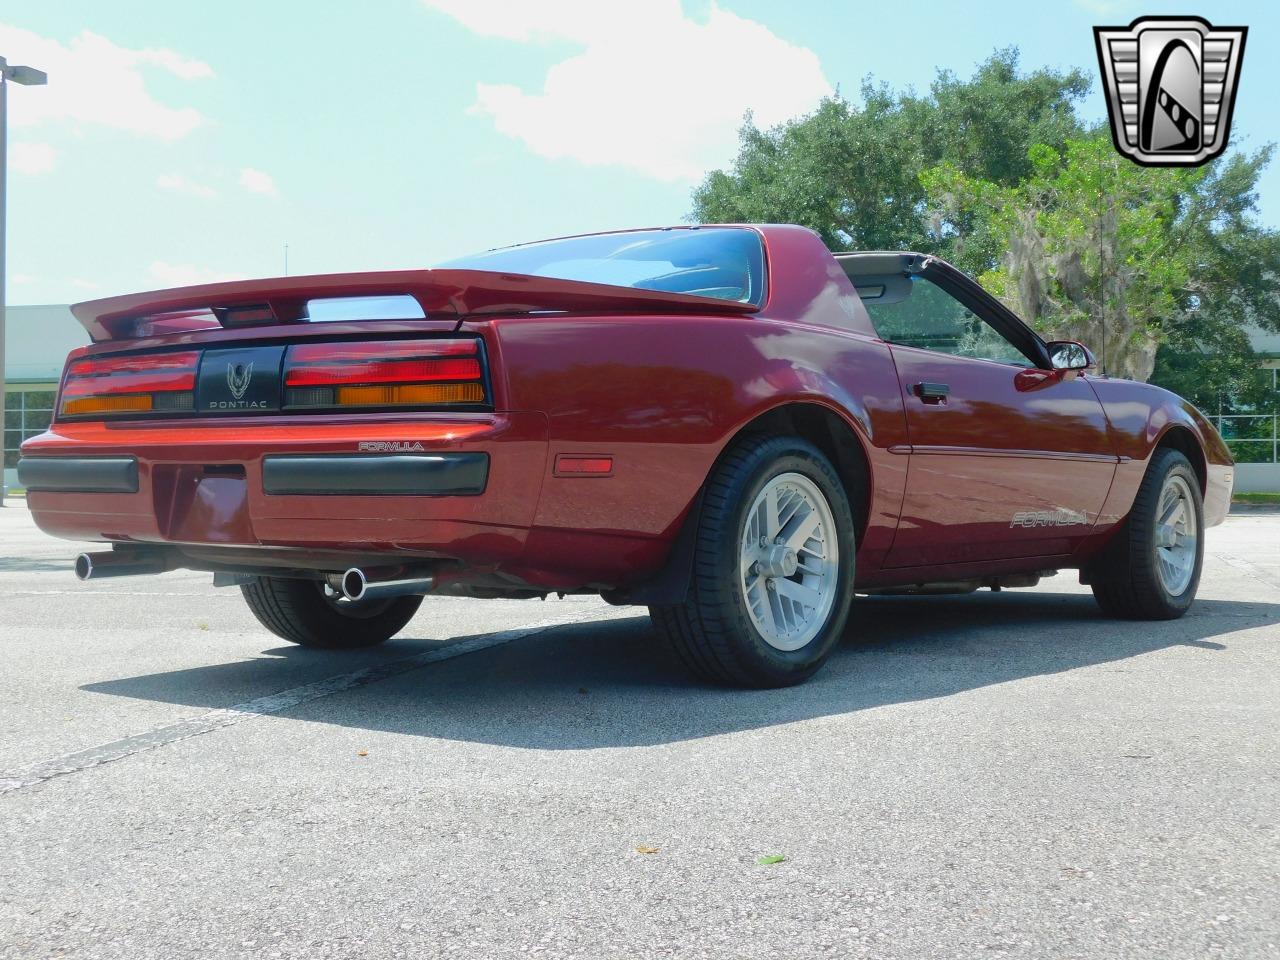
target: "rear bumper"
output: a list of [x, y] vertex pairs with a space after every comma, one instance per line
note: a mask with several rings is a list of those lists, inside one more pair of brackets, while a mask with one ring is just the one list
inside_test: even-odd
[[355, 454], [266, 456], [262, 463], [263, 492], [268, 495], [336, 496], [474, 496], [484, 493], [489, 469], [489, 455], [483, 452], [450, 453], [374, 456]]
[[533, 521], [539, 486], [547, 467], [546, 419], [539, 413], [513, 413], [424, 418], [371, 417], [306, 423], [258, 420], [252, 423], [60, 424], [23, 444], [22, 472], [33, 517], [45, 532], [69, 539], [184, 545], [300, 548], [368, 554], [392, 551], [492, 565], [519, 555]]
[[[557, 589], [625, 585], [651, 576], [665, 558], [670, 539], [591, 521], [587, 509], [600, 480], [556, 479], [551, 472], [546, 417], [538, 412], [349, 418], [304, 423], [277, 418], [232, 423], [60, 424], [23, 444], [23, 473], [32, 515], [44, 532], [67, 539], [169, 547], [173, 566], [220, 569], [282, 568], [332, 571], [355, 565], [450, 561], [462, 580]], [[548, 485], [564, 485], [554, 502], [583, 506], [558, 510], [551, 525], [537, 522], [539, 503]]]
[[17, 467], [19, 484], [29, 492], [130, 493], [137, 493], [139, 488], [137, 459], [133, 457], [32, 457], [20, 459]]

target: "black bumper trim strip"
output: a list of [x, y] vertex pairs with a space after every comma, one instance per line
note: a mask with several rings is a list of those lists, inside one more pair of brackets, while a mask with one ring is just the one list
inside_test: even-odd
[[138, 466], [136, 458], [25, 457], [19, 460], [17, 468], [19, 485], [29, 491], [103, 493], [138, 493]]
[[339, 495], [356, 496], [379, 495], [477, 495], [483, 493], [487, 481], [489, 458], [483, 451], [416, 455], [281, 455], [264, 457], [262, 472], [264, 492], [269, 495]]

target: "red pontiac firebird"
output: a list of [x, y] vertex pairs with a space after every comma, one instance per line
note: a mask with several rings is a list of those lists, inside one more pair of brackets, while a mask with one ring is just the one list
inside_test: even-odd
[[255, 616], [278, 637], [311, 647], [352, 648], [383, 642], [403, 628], [429, 593], [501, 598], [596, 592], [612, 603], [647, 605], [656, 626], [698, 676], [732, 684], [776, 687], [810, 677], [838, 644], [855, 594], [945, 592], [1030, 585], [1051, 571], [1076, 568], [1108, 615], [1174, 619], [1192, 604], [1201, 572], [1204, 530], [1226, 516], [1234, 464], [1221, 438], [1194, 406], [1157, 387], [1095, 375], [1091, 353], [1075, 341], [1047, 342], [964, 275], [938, 258], [904, 251], [832, 254], [812, 231], [791, 225], [652, 228], [567, 238], [489, 251], [428, 270], [315, 276], [213, 284], [91, 301], [72, 308], [95, 342], [69, 356], [51, 429], [23, 444], [19, 475], [37, 524], [57, 537], [110, 542], [111, 549], [77, 558], [81, 579], [197, 568], [241, 590]]

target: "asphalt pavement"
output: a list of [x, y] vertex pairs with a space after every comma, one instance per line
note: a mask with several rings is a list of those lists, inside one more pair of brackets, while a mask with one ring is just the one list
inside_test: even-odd
[[542, 602], [429, 599], [401, 637], [375, 650], [344, 654], [301, 650], [272, 637], [253, 620], [236, 589], [213, 589], [208, 575], [186, 573], [79, 584], [71, 572], [77, 546], [41, 535], [19, 500], [0, 513], [0, 956], [125, 958], [548, 957], [1188, 958], [1280, 956], [1280, 515], [1250, 512], [1210, 531], [1201, 595], [1186, 618], [1165, 624], [1108, 621], [1070, 573], [1028, 589], [954, 597], [858, 599], [843, 648], [810, 684], [777, 692], [734, 692], [689, 682], [660, 648], [643, 611], [581, 598]]

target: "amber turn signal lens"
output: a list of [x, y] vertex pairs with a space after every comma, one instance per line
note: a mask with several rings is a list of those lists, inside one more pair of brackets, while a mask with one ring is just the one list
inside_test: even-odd
[[124, 395], [112, 395], [92, 396], [67, 400], [62, 405], [62, 415], [77, 415], [118, 412], [143, 412], [153, 410], [153, 397], [149, 394], [126, 394]]
[[479, 403], [484, 401], [484, 389], [481, 383], [466, 383], [456, 384], [443, 383], [437, 384], [385, 385], [346, 386], [336, 388], [336, 401], [337, 405], [372, 405], [458, 403]]

